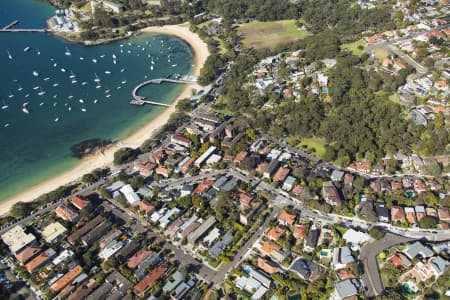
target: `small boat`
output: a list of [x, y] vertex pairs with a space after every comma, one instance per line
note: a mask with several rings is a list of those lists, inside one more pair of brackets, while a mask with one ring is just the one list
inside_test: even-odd
[[25, 98], [28, 98], [29, 96], [29, 94], [27, 94], [26, 93]]
[[61, 72], [65, 73], [67, 71], [63, 68], [61, 68]]
[[71, 69], [70, 73], [72, 74], [68, 77], [70, 78], [71, 78], [71, 79], [76, 77], [76, 76]]
[[122, 73], [126, 70], [123, 68], [119, 71]]
[[116, 59], [116, 55], [114, 54], [112, 54], [112, 58], [115, 59]]
[[96, 85], [96, 89], [99, 89], [103, 86], [100, 85]]
[[41, 54], [38, 48], [37, 50], [37, 55], [39, 56]]
[[104, 58], [105, 56], [105, 54], [103, 54], [99, 56], [101, 57], [99, 58]]
[[72, 79], [71, 83], [74, 84], [78, 83], [77, 82], [77, 80], [76, 79]]
[[22, 91], [23, 89], [19, 84], [19, 89], [18, 87], [17, 91]]
[[39, 77], [39, 73], [37, 71], [33, 71], [32, 74], [37, 77], [38, 75]]
[[4, 124], [4, 126], [5, 128], [11, 126], [9, 125], [11, 124], [8, 123]]
[[56, 67], [57, 65], [57, 63], [55, 63], [54, 62], [53, 67]]
[[150, 71], [151, 69], [153, 72], [154, 68], [152, 64], [150, 67]]
[[73, 109], [70, 107], [68, 107], [68, 111], [71, 111]]
[[151, 63], [153, 66], [155, 63], [155, 62], [152, 58]]
[[129, 41], [128, 44], [130, 47], [132, 45]]
[[30, 102], [25, 102], [21, 105], [24, 107], [26, 107], [29, 103]]
[[56, 102], [54, 102], [53, 105], [53, 107], [56, 107], [58, 103]]
[[112, 73], [108, 70], [107, 70], [103, 73], [107, 74], [111, 74]]
[[112, 96], [111, 95], [109, 94], [104, 97], [108, 98]]
[[113, 60], [113, 64], [117, 64], [117, 61], [115, 60]]
[[9, 98], [13, 98], [14, 96], [14, 94], [12, 94], [8, 95]]
[[65, 47], [65, 51], [66, 49], [65, 54], [67, 56], [71, 56], [71, 53], [67, 47]]
[[145, 75], [144, 78], [147, 79], [148, 77], [149, 76]]
[[121, 84], [126, 84], [128, 82], [125, 80], [123, 80], [122, 79]]
[[34, 89], [32, 90], [37, 90], [41, 87], [38, 86], [36, 86], [32, 88]]
[[120, 49], [120, 53], [123, 53], [123, 49]]
[[53, 87], [55, 87], [59, 86], [59, 83], [55, 83], [54, 82]]
[[58, 122], [59, 120], [59, 118], [57, 116], [54, 120], [54, 122]]
[[94, 63], [97, 63], [97, 60], [96, 59], [92, 59], [93, 64]]
[[129, 50], [126, 52], [129, 54], [131, 54], [131, 51]]
[[116, 88], [117, 90], [121, 89], [121, 86], [117, 86]]
[[175, 67], [177, 66], [177, 64], [173, 64], [170, 66]]
[[8, 108], [10, 106], [6, 105], [5, 101], [3, 101], [3, 105], [1, 107], [2, 110], [4, 110]]
[[105, 91], [105, 94], [111, 93], [110, 92], [109, 88], [108, 90]]
[[49, 77], [45, 77], [44, 80], [44, 81], [48, 81], [50, 78]]
[[53, 94], [53, 98], [55, 98], [56, 99], [58, 95], [56, 93], [54, 96]]
[[26, 52], [27, 52], [31, 49], [28, 45], [27, 47], [25, 47], [23, 51]]
[[80, 83], [83, 85], [83, 86], [88, 84], [88, 82], [85, 81], [85, 82]]
[[84, 100], [83, 99], [79, 99], [80, 104], [81, 103], [84, 103]]
[[41, 106], [45, 105], [44, 104], [44, 102], [42, 102], [38, 105]]
[[65, 103], [64, 105], [65, 107], [68, 106], [68, 103]]
[[25, 114], [29, 114], [30, 113], [28, 109], [25, 107], [23, 107], [22, 110]]
[[9, 51], [7, 51], [8, 57], [11, 61], [13, 57], [12, 56]]
[[100, 79], [96, 73], [95, 72], [95, 77], [94, 82], [100, 82]]
[[38, 94], [40, 96], [47, 94], [46, 93], [46, 92], [41, 90]]
[[69, 95], [68, 98], [68, 99], [72, 99], [74, 96], [73, 95]]
[[88, 111], [84, 108], [81, 108], [82, 113], [83, 112], [84, 112]]
[[98, 99], [94, 99], [93, 104], [94, 102], [94, 104], [98, 102]]
[[85, 57], [80, 57], [80, 61], [81, 59], [83, 62], [84, 58]]

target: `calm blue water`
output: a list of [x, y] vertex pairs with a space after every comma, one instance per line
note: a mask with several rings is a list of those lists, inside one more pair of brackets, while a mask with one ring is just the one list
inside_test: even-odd
[[[162, 108], [148, 106], [144, 107], [129, 106], [132, 88], [146, 79], [164, 77], [175, 73], [186, 74], [190, 73], [193, 54], [188, 44], [172, 36], [147, 34], [107, 45], [87, 47], [69, 43], [51, 35], [36, 33], [0, 33], [0, 106], [9, 106], [0, 110], [0, 201], [74, 166], [79, 161], [71, 156], [70, 146], [87, 139], [98, 138], [117, 140], [127, 136], [162, 112]], [[33, 0], [10, 1], [0, 0], [0, 26], [4, 26], [14, 20], [19, 19], [21, 28], [44, 28], [46, 19], [54, 13], [54, 8], [44, 2]], [[164, 84], [144, 88], [140, 93], [152, 99], [166, 103], [172, 102], [183, 87], [169, 84]], [[30, 47], [29, 52], [24, 52], [24, 47]], [[116, 55], [116, 64], [113, 63], [113, 55]], [[22, 112], [25, 106], [29, 114]], [[64, 55], [68, 49], [70, 56]], [[39, 76], [32, 75], [35, 70]], [[8, 58], [8, 50], [12, 58]]]

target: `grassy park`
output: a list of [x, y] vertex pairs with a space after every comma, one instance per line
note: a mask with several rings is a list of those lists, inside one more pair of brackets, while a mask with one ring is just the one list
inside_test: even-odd
[[311, 34], [308, 32], [297, 28], [295, 20], [281, 20], [283, 21], [265, 22], [260, 22], [256, 21], [244, 24], [239, 26], [238, 31], [243, 38], [243, 42], [246, 47], [258, 50], [274, 48], [276, 45], [295, 41], [306, 37]]

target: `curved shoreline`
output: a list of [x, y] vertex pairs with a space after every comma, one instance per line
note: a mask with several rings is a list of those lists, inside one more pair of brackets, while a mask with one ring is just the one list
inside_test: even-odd
[[[165, 110], [154, 119], [132, 134], [110, 147], [101, 154], [98, 154], [84, 158], [73, 168], [62, 174], [55, 174], [56, 177], [51, 178], [32, 187], [16, 195], [6, 199], [0, 202], [0, 215], [6, 215], [13, 204], [20, 201], [24, 202], [28, 202], [32, 201], [41, 195], [49, 192], [61, 186], [80, 179], [82, 175], [88, 173], [97, 168], [105, 167], [112, 164], [114, 152], [123, 147], [130, 147], [137, 148], [148, 139], [162, 126], [169, 120], [171, 114], [175, 111], [175, 107], [178, 101], [182, 99], [191, 97], [193, 88], [199, 90], [199, 86], [195, 84], [187, 84], [173, 102], [171, 106]], [[167, 25], [160, 27], [149, 27], [141, 30], [139, 32], [158, 33], [176, 36], [189, 44], [194, 54], [194, 66], [191, 72], [194, 75], [199, 75], [201, 68], [209, 55], [208, 46], [202, 41], [198, 35], [190, 31], [188, 27], [176, 25]]]

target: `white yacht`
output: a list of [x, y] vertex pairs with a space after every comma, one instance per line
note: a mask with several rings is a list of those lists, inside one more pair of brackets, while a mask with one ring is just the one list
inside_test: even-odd
[[65, 47], [65, 51], [66, 49], [65, 54], [67, 56], [71, 56], [71, 53], [67, 47]]

